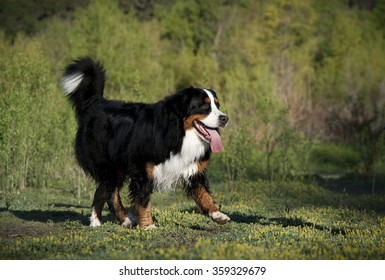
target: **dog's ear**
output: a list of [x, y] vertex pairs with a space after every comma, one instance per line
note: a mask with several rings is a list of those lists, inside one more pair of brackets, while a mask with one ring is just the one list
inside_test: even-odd
[[188, 113], [190, 109], [190, 105], [195, 89], [191, 87], [182, 90], [170, 97], [170, 104], [173, 110], [179, 118], [181, 118], [185, 117]]

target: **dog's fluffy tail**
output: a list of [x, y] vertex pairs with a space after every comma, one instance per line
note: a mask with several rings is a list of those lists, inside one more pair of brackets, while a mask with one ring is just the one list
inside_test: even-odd
[[78, 115], [80, 113], [89, 99], [94, 96], [103, 96], [104, 87], [105, 79], [105, 71], [101, 63], [95, 62], [89, 57], [82, 57], [66, 67], [62, 80], [62, 86], [65, 93], [69, 98], [75, 109]]

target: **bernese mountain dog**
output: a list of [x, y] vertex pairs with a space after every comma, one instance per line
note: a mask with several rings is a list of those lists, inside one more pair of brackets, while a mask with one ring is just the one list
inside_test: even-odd
[[[219, 129], [225, 127], [229, 121], [227, 115], [220, 111], [218, 98], [214, 90], [201, 88], [187, 88], [167, 97], [154, 104], [136, 103], [108, 100], [103, 97], [105, 78], [105, 71], [101, 63], [84, 56], [66, 67], [62, 81], [62, 86], [75, 110], [78, 126], [75, 143], [75, 151], [77, 160], [86, 173], [93, 177], [98, 186], [94, 195], [90, 225], [94, 227], [102, 225], [100, 221], [103, 207], [106, 201], [110, 209], [124, 227], [132, 227], [138, 223], [141, 228], [149, 229], [155, 227], [151, 212], [150, 197], [154, 190], [169, 190], [178, 182], [182, 182], [188, 195], [192, 197], [201, 210], [219, 224], [224, 224], [231, 219], [219, 210], [212, 199], [206, 174], [211, 152], [216, 153], [221, 151], [222, 145]], [[130, 197], [137, 216], [127, 213], [122, 204], [119, 192], [125, 181], [129, 182]]]

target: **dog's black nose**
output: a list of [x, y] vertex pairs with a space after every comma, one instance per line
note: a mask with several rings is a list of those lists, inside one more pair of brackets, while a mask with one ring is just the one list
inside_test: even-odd
[[226, 115], [220, 115], [219, 118], [219, 123], [221, 127], [224, 127], [227, 123], [229, 119]]

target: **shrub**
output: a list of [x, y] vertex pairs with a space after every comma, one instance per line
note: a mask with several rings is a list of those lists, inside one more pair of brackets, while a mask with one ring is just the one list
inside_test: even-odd
[[27, 186], [36, 186], [43, 185], [47, 175], [47, 169], [52, 161], [52, 150], [47, 149], [48, 144], [53, 140], [51, 109], [53, 105], [53, 86], [48, 64], [42, 53], [38, 43], [19, 35], [13, 48], [3, 48], [0, 57], [0, 67], [2, 75], [0, 79], [0, 104], [2, 115], [0, 122], [0, 174], [3, 196], [6, 201], [8, 193], [22, 190]]

